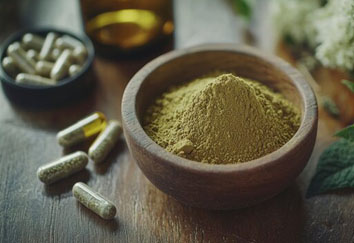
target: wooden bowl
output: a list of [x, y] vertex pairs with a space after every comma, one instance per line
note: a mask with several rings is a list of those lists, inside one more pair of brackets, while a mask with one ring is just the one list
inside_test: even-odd
[[[231, 44], [208, 44], [186, 49], [173, 51], [157, 58], [146, 65], [131, 79], [124, 92], [122, 104], [122, 115], [124, 134], [131, 154], [147, 178], [159, 189], [185, 204], [197, 207], [212, 209], [233, 209], [245, 207], [259, 203], [274, 196], [286, 188], [296, 178], [306, 165], [314, 146], [317, 130], [317, 103], [312, 89], [299, 72], [277, 57], [263, 54], [254, 49]], [[302, 113], [301, 125], [293, 138], [278, 150], [260, 158], [248, 162], [237, 164], [206, 164], [189, 160], [170, 153], [155, 143], [144, 131], [141, 124], [142, 119], [148, 105], [159, 95], [171, 85], [194, 79], [214, 70], [219, 70], [227, 72], [234, 72], [240, 76], [257, 80], [280, 92], [300, 109]]]

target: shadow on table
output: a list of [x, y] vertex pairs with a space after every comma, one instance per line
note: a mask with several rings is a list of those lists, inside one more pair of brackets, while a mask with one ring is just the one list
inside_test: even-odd
[[27, 124], [31, 124], [32, 127], [36, 128], [52, 130], [53, 129], [55, 130], [62, 129], [74, 123], [85, 116], [90, 113], [95, 106], [95, 97], [92, 93], [91, 95], [79, 101], [65, 106], [49, 109], [43, 109], [45, 110], [29, 108], [17, 105], [9, 102], [14, 112], [20, 120]]
[[72, 147], [63, 148], [62, 151], [63, 156], [66, 155], [73, 153], [77, 151], [82, 151], [88, 154], [88, 151], [90, 147], [94, 141], [97, 137], [99, 135], [95, 135], [91, 137], [86, 139], [86, 140], [76, 145], [70, 146]]
[[303, 234], [305, 213], [303, 206], [303, 201], [298, 186], [294, 184], [277, 196], [267, 201], [253, 207], [231, 211], [211, 211], [189, 207], [182, 204], [170, 197], [165, 196], [161, 206], [161, 210], [165, 210], [165, 214], [167, 214], [169, 218], [173, 218], [173, 225], [179, 225], [179, 234], [183, 241], [193, 239], [196, 241], [225, 242], [301, 242], [301, 238]]
[[119, 155], [123, 154], [124, 149], [125, 151], [125, 146], [126, 146], [123, 138], [120, 138], [115, 145], [112, 150], [104, 160], [102, 163], [94, 165], [94, 172], [100, 175], [105, 175], [113, 165], [115, 163], [119, 160]]
[[45, 186], [45, 195], [51, 197], [53, 197], [71, 192], [73, 185], [77, 182], [82, 182], [87, 183], [91, 176], [90, 172], [88, 169], [84, 169], [84, 170], [77, 173], [65, 179], [59, 181], [55, 183], [48, 185]]
[[80, 203], [76, 201], [76, 205], [79, 211], [81, 216], [83, 217], [85, 222], [89, 222], [95, 225], [98, 229], [99, 230], [107, 230], [110, 232], [114, 232], [118, 230], [119, 228], [119, 223], [117, 215], [115, 218], [114, 218], [110, 220], [106, 220], [101, 218], [96, 214], [90, 210], [88, 209]]

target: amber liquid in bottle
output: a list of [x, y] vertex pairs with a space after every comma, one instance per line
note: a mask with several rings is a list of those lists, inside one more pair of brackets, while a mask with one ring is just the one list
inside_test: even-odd
[[117, 48], [122, 51], [127, 52], [138, 49], [163, 39], [173, 33], [174, 27], [172, 13], [172, 0], [80, 0], [81, 8], [86, 32], [91, 38], [95, 42], [101, 45]]

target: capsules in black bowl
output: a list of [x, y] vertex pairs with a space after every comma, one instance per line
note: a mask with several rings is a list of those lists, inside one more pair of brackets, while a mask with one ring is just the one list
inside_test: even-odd
[[0, 68], [0, 77], [6, 95], [14, 102], [26, 105], [39, 106], [46, 106], [57, 105], [70, 102], [83, 96], [91, 90], [95, 76], [92, 70], [92, 65], [94, 57], [94, 48], [89, 38], [85, 34], [76, 35], [66, 31], [42, 28], [25, 30], [15, 33], [5, 41], [1, 49], [0, 56], [1, 63]]

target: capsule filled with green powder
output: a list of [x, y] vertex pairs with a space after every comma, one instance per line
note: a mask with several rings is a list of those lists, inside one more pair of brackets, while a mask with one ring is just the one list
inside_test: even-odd
[[88, 156], [83, 151], [77, 151], [79, 152], [72, 153], [50, 163], [44, 165], [38, 168], [37, 175], [40, 181], [46, 184], [50, 184], [67, 177], [79, 171], [83, 170], [86, 166], [88, 162]]
[[107, 126], [104, 130], [97, 138], [91, 146], [88, 153], [91, 159], [96, 163], [101, 163], [108, 154], [112, 149], [116, 143], [119, 137], [122, 132], [122, 128], [119, 122], [114, 120], [110, 120], [112, 121], [109, 121]]
[[111, 219], [115, 217], [116, 213], [116, 209], [115, 205], [103, 196], [97, 192], [93, 191], [89, 186], [81, 182], [77, 182], [73, 187], [72, 191], [75, 198], [86, 207], [94, 212], [104, 219]]

